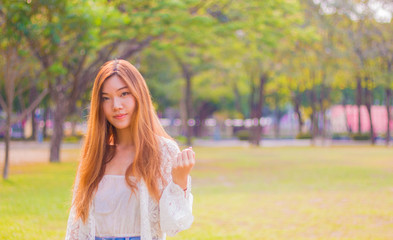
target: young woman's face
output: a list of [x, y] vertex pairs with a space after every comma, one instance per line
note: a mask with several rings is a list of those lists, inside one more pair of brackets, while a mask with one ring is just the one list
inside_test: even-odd
[[135, 99], [132, 95], [128, 87], [124, 81], [116, 75], [114, 75], [105, 81], [103, 85], [101, 94], [103, 111], [106, 118], [116, 129], [123, 129], [129, 127], [131, 123], [131, 119], [135, 108]]

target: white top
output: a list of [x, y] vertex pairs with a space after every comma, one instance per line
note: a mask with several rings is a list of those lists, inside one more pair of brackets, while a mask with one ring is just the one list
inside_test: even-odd
[[[143, 179], [137, 183], [137, 196], [139, 196], [140, 226], [140, 234], [141, 240], [166, 240], [166, 235], [173, 236], [177, 233], [190, 227], [194, 219], [192, 213], [193, 197], [191, 193], [191, 177], [188, 178], [186, 194], [184, 194], [183, 189], [172, 181], [172, 174], [171, 176], [172, 167], [176, 160], [177, 154], [180, 150], [176, 143], [172, 140], [160, 136], [160, 145], [162, 152], [162, 158], [161, 171], [165, 180], [165, 183], [158, 184], [162, 194], [158, 202], [149, 195], [148, 189]], [[71, 207], [67, 225], [66, 240], [94, 240], [96, 235], [96, 220], [94, 216], [95, 206], [92, 202], [86, 222], [82, 222], [81, 218], [76, 218], [76, 213], [74, 203]], [[74, 189], [74, 193], [73, 200], [74, 202], [76, 192], [78, 188], [79, 178], [77, 175]]]
[[[135, 194], [133, 194], [131, 189], [127, 184], [123, 175], [104, 175], [103, 179], [100, 182], [95, 196], [93, 201], [94, 207], [93, 215], [95, 219], [95, 228], [96, 236], [101, 237], [123, 237], [140, 236], [140, 210], [139, 197]], [[136, 179], [131, 176], [132, 181]]]

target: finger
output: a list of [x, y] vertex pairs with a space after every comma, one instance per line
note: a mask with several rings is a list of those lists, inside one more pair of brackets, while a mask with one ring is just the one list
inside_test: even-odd
[[193, 155], [193, 151], [192, 150], [188, 150], [187, 152], [188, 160], [188, 164], [192, 164], [193, 162], [193, 157], [194, 159]]
[[182, 156], [181, 152], [180, 154], [179, 152], [177, 155], [176, 161], [174, 162], [174, 166], [172, 167], [178, 167], [181, 162]]
[[188, 156], [187, 151], [189, 150], [183, 150], [182, 155], [182, 166], [183, 166], [187, 165], [188, 161]]
[[184, 152], [186, 152], [186, 155], [187, 157], [184, 162], [184, 166], [189, 166], [191, 164], [192, 160], [192, 154], [190, 154], [190, 151], [192, 150], [188, 149]]
[[191, 149], [192, 155], [192, 159], [191, 157], [193, 163], [194, 161], [195, 163], [195, 153], [192, 148], [193, 147], [189, 147], [190, 151]]

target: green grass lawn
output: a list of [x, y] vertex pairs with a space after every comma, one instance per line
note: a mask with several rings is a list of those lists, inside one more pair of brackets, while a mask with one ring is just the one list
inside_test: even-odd
[[[393, 239], [393, 150], [385, 147], [363, 147], [306, 148], [195, 148], [198, 162], [193, 171], [194, 216], [195, 220], [192, 228], [171, 239]], [[72, 186], [77, 162], [67, 158], [62, 164], [45, 164], [12, 166], [9, 181], [0, 180], [0, 240], [33, 239], [64, 239]], [[78, 150], [66, 150], [68, 158], [76, 158]]]

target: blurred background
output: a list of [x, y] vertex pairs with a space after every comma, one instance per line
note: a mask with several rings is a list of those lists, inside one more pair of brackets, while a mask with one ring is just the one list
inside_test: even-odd
[[[0, 184], [0, 238], [61, 239], [64, 235], [69, 196], [86, 127], [92, 84], [100, 66], [109, 59], [126, 59], [136, 66], [145, 78], [162, 124], [181, 146], [194, 145], [200, 153], [201, 162], [195, 168], [196, 209], [196, 227], [177, 239], [329, 239], [333, 238], [360, 239], [393, 239], [392, 163], [391, 154], [393, 67], [393, 2], [389, 0], [256, 0], [241, 1], [225, 0], [131, 0], [0, 0], [0, 158], [3, 180]], [[42, 190], [35, 203], [25, 191], [37, 194], [37, 188]], [[380, 210], [370, 199], [378, 193]], [[221, 200], [233, 197], [222, 210]], [[49, 201], [54, 204], [51, 210], [42, 207]], [[249, 208], [243, 209], [239, 202], [244, 202]], [[306, 218], [310, 224], [297, 223]]]

